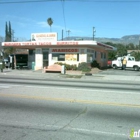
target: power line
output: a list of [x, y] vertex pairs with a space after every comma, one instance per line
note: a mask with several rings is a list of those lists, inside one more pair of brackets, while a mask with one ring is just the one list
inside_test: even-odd
[[[96, 3], [103, 2], [101, 3], [106, 2], [113, 3], [114, 2], [119, 3], [123, 2], [121, 3], [127, 3], [131, 2], [132, 3], [136, 2], [140, 2], [140, 0], [66, 0], [65, 1], [73, 2], [98, 2]], [[24, 0], [18, 1], [20, 0], [16, 1], [11, 1], [7, 0], [9, 1], [1, 1], [0, 4], [8, 4], [23, 3], [28, 3], [43, 2], [53, 2], [56, 1], [54, 2], [59, 1], [64, 1], [65, 0], [61, 0]]]
[[23, 0], [21, 1], [4, 1], [0, 2], [0, 4], [9, 4], [22, 3], [32, 3], [39, 2], [43, 2], [56, 1], [61, 1], [59, 0], [24, 0], [26, 1]]
[[61, 0], [62, 4], [63, 16], [65, 28], [65, 32], [67, 29], [66, 28], [66, 24], [65, 15], [64, 4], [64, 0]]

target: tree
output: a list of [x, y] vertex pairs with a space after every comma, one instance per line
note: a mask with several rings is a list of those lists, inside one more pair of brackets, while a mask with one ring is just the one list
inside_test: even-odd
[[11, 54], [14, 54], [16, 51], [16, 49], [12, 47], [7, 47], [4, 49], [5, 57], [7, 57]]
[[11, 24], [9, 20], [9, 29], [6, 21], [5, 30], [5, 42], [11, 42], [12, 40], [12, 33]]
[[5, 30], [5, 42], [8, 42], [8, 26], [6, 21]]
[[109, 51], [108, 54], [108, 60], [114, 60], [116, 57], [117, 52], [115, 51]]
[[136, 61], [140, 61], [140, 52], [134, 52], [132, 55], [134, 56]]
[[53, 19], [51, 17], [47, 19], [47, 22], [50, 27], [50, 33], [51, 31], [51, 26], [53, 23]]
[[[9, 20], [9, 28], [6, 21], [5, 30], [5, 42], [11, 42], [12, 40], [12, 33], [11, 24]], [[10, 53], [11, 54], [15, 53], [16, 49], [12, 47], [6, 47], [4, 50], [5, 55], [4, 53], [5, 56], [3, 57], [7, 57]]]
[[119, 56], [123, 56], [127, 55], [127, 50], [125, 45], [119, 43], [118, 45], [117, 43], [117, 55]]
[[11, 43], [12, 39], [12, 33], [11, 24], [9, 20], [9, 40]]

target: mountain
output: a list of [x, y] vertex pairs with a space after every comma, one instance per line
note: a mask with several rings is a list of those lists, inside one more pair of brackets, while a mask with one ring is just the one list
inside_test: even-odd
[[[126, 44], [133, 43], [135, 45], [139, 45], [140, 35], [140, 34], [136, 35], [127, 35], [120, 38], [113, 38], [99, 37], [95, 37], [94, 41], [95, 40], [98, 42], [102, 42], [103, 43], [108, 42], [117, 43]], [[67, 37], [62, 40], [83, 40], [81, 39], [86, 40], [93, 40], [93, 37], [86, 37], [74, 36], [70, 36], [72, 37]], [[24, 38], [20, 38], [19, 36], [18, 41], [28, 41]], [[0, 36], [0, 42], [3, 42], [4, 41], [4, 37]]]
[[[98, 37], [94, 39], [95, 40], [99, 42], [105, 43], [106, 42], [119, 43], [126, 44], [133, 43], [135, 45], [139, 45], [140, 35], [140, 34], [138, 35], [127, 35], [120, 38], [112, 38]], [[74, 36], [70, 37], [67, 37], [62, 40], [93, 40], [93, 38], [94, 37], [85, 37]]]
[[4, 37], [0, 36], [0, 42], [3, 42], [4, 41]]

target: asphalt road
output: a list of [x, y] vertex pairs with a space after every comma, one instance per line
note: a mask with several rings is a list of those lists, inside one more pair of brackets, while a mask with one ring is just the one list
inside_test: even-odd
[[129, 82], [97, 81], [60, 80], [42, 79], [20, 78], [12, 77], [8, 78], [0, 77], [0, 140], [67, 140], [113, 140], [128, 140], [132, 127], [137, 132], [140, 128], [140, 92], [139, 94], [140, 87], [140, 83], [136, 82], [128, 83]]
[[100, 73], [98, 74], [102, 74], [115, 75], [126, 75], [131, 76], [129, 75], [134, 76], [140, 76], [140, 71], [135, 71], [132, 69], [128, 69], [124, 70], [120, 69], [116, 69], [110, 68], [111, 69], [104, 70]]

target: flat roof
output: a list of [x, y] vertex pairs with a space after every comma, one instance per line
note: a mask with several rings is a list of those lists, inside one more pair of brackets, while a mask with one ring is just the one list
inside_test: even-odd
[[96, 47], [103, 48], [107, 50], [116, 50], [116, 48], [112, 46], [97, 42], [98, 41], [59, 41], [47, 42], [43, 41], [41, 42], [33, 41], [29, 41], [27, 42], [2, 42], [2, 46], [7, 47], [11, 47], [24, 49], [28, 49], [43, 48], [61, 47], [84, 47], [82, 46], [87, 47], [87, 46], [90, 47]]

